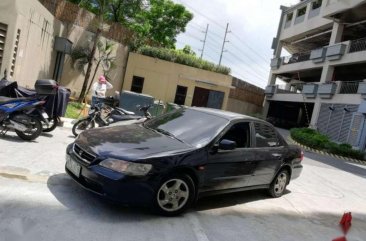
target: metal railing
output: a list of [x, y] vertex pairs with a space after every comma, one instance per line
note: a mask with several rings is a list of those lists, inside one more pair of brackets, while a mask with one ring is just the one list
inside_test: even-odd
[[289, 64], [301, 62], [308, 61], [310, 58], [311, 51], [306, 52], [298, 53], [297, 53], [290, 56], [287, 56], [283, 58], [283, 63], [284, 65]]
[[340, 82], [340, 87], [339, 94], [356, 94], [358, 92], [358, 88], [360, 81], [343, 81], [345, 82]]
[[366, 38], [364, 38], [360, 39], [351, 41], [350, 45], [350, 49], [349, 51], [350, 53], [354, 52], [365, 51], [366, 49]]
[[302, 93], [303, 87], [306, 83], [294, 83], [289, 86], [287, 85], [278, 85], [277, 89], [277, 93], [288, 94], [297, 94]]

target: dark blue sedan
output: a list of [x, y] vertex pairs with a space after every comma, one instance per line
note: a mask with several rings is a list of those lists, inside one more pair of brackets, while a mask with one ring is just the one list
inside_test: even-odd
[[298, 147], [288, 145], [285, 141], [269, 123], [258, 119], [234, 113], [204, 108], [183, 108], [150, 120], [142, 124], [137, 124], [100, 128], [86, 131], [79, 135], [75, 142], [68, 146], [66, 158], [66, 171], [75, 181], [88, 190], [110, 199], [127, 204], [151, 206], [160, 213], [166, 215], [176, 215], [181, 213], [189, 207], [197, 198], [207, 195], [255, 189], [268, 189], [270, 195], [274, 197], [280, 197], [284, 192], [291, 179], [297, 178], [301, 172], [302, 151]]

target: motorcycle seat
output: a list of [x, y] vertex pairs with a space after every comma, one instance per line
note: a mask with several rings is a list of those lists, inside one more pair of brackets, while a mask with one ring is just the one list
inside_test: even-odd
[[34, 98], [24, 97], [16, 98], [12, 98], [0, 96], [0, 104], [4, 104], [16, 101], [29, 100], [33, 99]]

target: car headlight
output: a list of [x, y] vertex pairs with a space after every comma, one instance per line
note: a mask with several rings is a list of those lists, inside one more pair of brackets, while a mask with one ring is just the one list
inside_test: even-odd
[[144, 164], [140, 163], [128, 162], [123, 160], [113, 159], [107, 159], [102, 161], [99, 165], [112, 170], [128, 175], [133, 176], [144, 176], [151, 170], [152, 166], [151, 164]]

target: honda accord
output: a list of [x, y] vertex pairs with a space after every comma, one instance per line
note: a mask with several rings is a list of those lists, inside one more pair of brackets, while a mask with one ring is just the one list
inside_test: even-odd
[[272, 125], [262, 120], [230, 112], [205, 108], [182, 108], [139, 124], [99, 128], [83, 132], [67, 149], [65, 170], [75, 181], [88, 190], [106, 198], [126, 204], [141, 205], [152, 207], [161, 214], [172, 216], [182, 213], [200, 197], [213, 194], [242, 191], [252, 189], [267, 189], [271, 197], [280, 197], [284, 192], [291, 179], [298, 178], [302, 170], [302, 151], [298, 147], [289, 145], [277, 132]]

